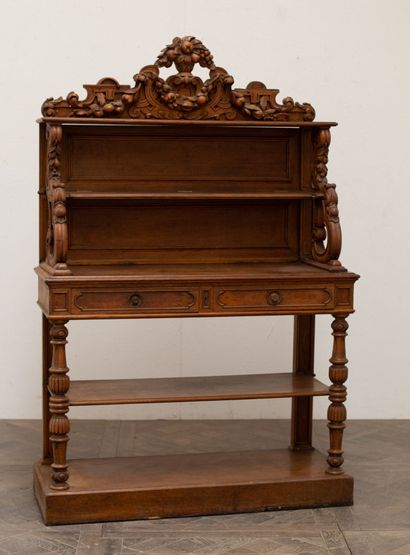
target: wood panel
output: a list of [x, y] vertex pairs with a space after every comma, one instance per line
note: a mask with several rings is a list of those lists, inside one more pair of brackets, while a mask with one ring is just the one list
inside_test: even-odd
[[116, 262], [133, 262], [166, 263], [190, 261], [202, 262], [292, 260], [297, 259], [298, 241], [296, 235], [289, 230], [298, 227], [298, 217], [297, 204], [285, 201], [246, 202], [209, 204], [205, 202], [156, 204], [139, 202], [117, 203], [74, 204], [69, 211], [69, 242], [68, 261], [72, 263], [85, 263], [93, 261]]
[[215, 310], [244, 310], [248, 309], [255, 310], [265, 310], [270, 307], [275, 306], [279, 308], [294, 308], [298, 307], [311, 308], [322, 308], [326, 307], [330, 309], [334, 306], [334, 297], [333, 286], [329, 287], [299, 287], [259, 288], [253, 287], [236, 289], [228, 288], [220, 289], [215, 292], [216, 301], [215, 306]]
[[76, 308], [83, 312], [101, 312], [106, 313], [122, 311], [125, 312], [134, 312], [140, 309], [145, 313], [152, 311], [157, 312], [197, 312], [199, 308], [199, 289], [180, 290], [169, 289], [161, 290], [160, 288], [153, 290], [122, 289], [85, 289], [79, 292], [75, 291], [73, 297], [73, 303]]
[[176, 192], [190, 190], [194, 192], [245, 192], [251, 189], [255, 192], [290, 191], [299, 189], [299, 136], [296, 130], [265, 130], [261, 133], [245, 128], [235, 133], [228, 129], [215, 129], [205, 132], [188, 129], [181, 133], [172, 133], [172, 127], [164, 128], [159, 126], [152, 128], [133, 129], [115, 128], [108, 133], [105, 129], [92, 130], [79, 127], [68, 129], [64, 141], [63, 174], [68, 192], [76, 191], [127, 192]]

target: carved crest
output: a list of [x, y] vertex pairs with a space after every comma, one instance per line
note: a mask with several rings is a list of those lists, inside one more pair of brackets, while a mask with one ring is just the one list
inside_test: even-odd
[[[277, 102], [278, 89], [269, 89], [261, 82], [252, 82], [244, 89], [232, 89], [234, 79], [225, 69], [215, 66], [212, 54], [200, 40], [192, 36], [174, 38], [171, 44], [162, 50], [154, 64], [145, 66], [134, 76], [135, 86], [121, 85], [113, 78], [103, 78], [94, 85], [84, 85], [88, 96], [83, 100], [79, 100], [79, 95], [71, 91], [66, 98], [48, 99], [42, 104], [42, 114], [47, 117], [102, 118], [128, 119], [199, 120], [260, 120], [283, 121], [313, 121], [315, 114], [313, 107], [306, 103], [300, 104], [287, 97], [283, 100], [283, 105]], [[200, 77], [191, 74], [196, 64], [209, 70], [209, 76], [204, 83]], [[177, 73], [165, 79], [160, 76], [160, 68], [176, 66]]]

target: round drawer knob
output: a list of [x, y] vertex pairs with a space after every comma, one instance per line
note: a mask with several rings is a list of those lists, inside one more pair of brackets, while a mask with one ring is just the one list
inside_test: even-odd
[[275, 291], [268, 293], [267, 299], [269, 304], [272, 305], [278, 305], [281, 301], [281, 297], [279, 293]]
[[142, 305], [142, 298], [137, 294], [132, 294], [130, 298], [130, 304], [135, 307], [138, 307]]

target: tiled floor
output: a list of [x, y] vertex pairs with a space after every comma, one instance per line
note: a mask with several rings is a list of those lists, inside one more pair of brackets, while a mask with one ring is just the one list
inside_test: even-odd
[[[36, 421], [0, 421], [0, 554], [49, 554], [82, 555], [86, 554], [213, 555], [284, 555], [299, 554], [410, 555], [410, 421], [350, 421], [345, 434], [346, 468], [355, 478], [355, 506], [349, 507], [175, 519], [51, 527], [43, 526], [32, 492], [31, 463], [39, 458], [40, 423]], [[266, 448], [287, 444], [288, 423], [281, 421], [162, 421], [118, 422], [73, 421], [69, 451], [71, 457], [104, 456], [201, 451], [212, 450]], [[322, 450], [328, 446], [325, 422], [315, 422], [315, 445]]]

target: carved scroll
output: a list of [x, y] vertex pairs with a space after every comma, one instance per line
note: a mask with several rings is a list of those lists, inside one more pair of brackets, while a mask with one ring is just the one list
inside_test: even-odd
[[[161, 51], [154, 64], [145, 66], [134, 77], [135, 85], [131, 87], [119, 84], [114, 78], [103, 78], [95, 85], [85, 85], [88, 95], [82, 102], [76, 93], [70, 92], [66, 98], [47, 99], [42, 106], [42, 114], [47, 117], [73, 117], [131, 119], [200, 120], [251, 120], [296, 121], [312, 121], [316, 113], [310, 104], [294, 102], [292, 98], [286, 97], [281, 104], [277, 102], [276, 97], [279, 91], [275, 89], [267, 89], [263, 83], [253, 81], [244, 89], [231, 89], [234, 79], [226, 70], [215, 65], [211, 53], [200, 40], [192, 36], [177, 37]], [[196, 63], [209, 70], [209, 77], [205, 82], [191, 73]], [[160, 75], [160, 68], [176, 66], [177, 73], [164, 80]]]
[[66, 275], [71, 273], [67, 266], [66, 261], [68, 246], [67, 215], [66, 210], [66, 196], [64, 186], [61, 179], [61, 153], [62, 127], [58, 125], [47, 125], [47, 159], [48, 167], [46, 193], [47, 191], [48, 213], [48, 225], [46, 245], [46, 261], [52, 267], [55, 274]]
[[330, 142], [330, 133], [329, 129], [320, 129], [315, 136], [314, 151], [314, 164], [312, 180], [313, 189], [323, 194], [323, 200], [317, 200], [314, 207], [314, 221], [312, 255], [315, 260], [321, 263], [329, 264], [335, 266], [341, 266], [339, 259], [342, 239], [341, 232], [341, 228], [339, 220], [338, 199], [334, 184], [329, 184], [327, 178], [327, 171], [328, 153]]

